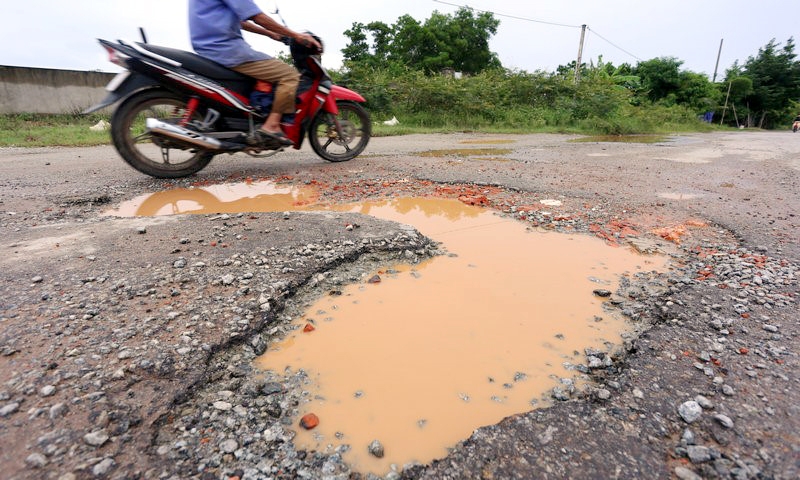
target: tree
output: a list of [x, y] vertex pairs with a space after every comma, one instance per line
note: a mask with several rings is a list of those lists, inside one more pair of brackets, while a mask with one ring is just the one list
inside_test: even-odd
[[342, 51], [346, 61], [361, 66], [385, 66], [389, 64], [397, 64], [431, 73], [437, 73], [447, 69], [473, 74], [501, 66], [497, 55], [489, 50], [489, 40], [496, 32], [500, 22], [487, 12], [476, 14], [471, 8], [462, 7], [453, 16], [434, 11], [430, 18], [421, 23], [408, 15], [401, 16], [394, 25], [389, 26], [381, 22], [373, 22], [368, 24], [356, 23], [344, 33], [351, 41]]
[[790, 37], [783, 48], [779, 48], [779, 44], [773, 39], [760, 49], [757, 56], [748, 58], [741, 70], [741, 74], [752, 80], [752, 93], [745, 97], [745, 101], [755, 116], [755, 126], [767, 128], [773, 128], [788, 123], [796, 112], [792, 111], [792, 102], [800, 99], [800, 63], [796, 59], [794, 39]]
[[720, 103], [721, 95], [718, 89], [709, 80], [706, 75], [680, 69], [683, 62], [673, 57], [662, 57], [641, 62], [632, 70], [632, 74], [639, 77], [641, 86], [638, 93], [652, 102], [667, 106], [680, 105], [687, 107], [698, 113], [712, 110]]
[[680, 68], [683, 62], [673, 57], [662, 57], [641, 62], [633, 69], [633, 74], [640, 78], [642, 93], [649, 99], [654, 102], [661, 102], [668, 105], [676, 103], [676, 94], [681, 85]]

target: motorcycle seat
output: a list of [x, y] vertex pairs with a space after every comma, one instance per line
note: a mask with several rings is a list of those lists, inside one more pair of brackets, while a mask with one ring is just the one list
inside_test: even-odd
[[182, 67], [186, 69], [222, 83], [236, 91], [243, 93], [248, 93], [252, 88], [255, 81], [252, 77], [236, 72], [213, 61], [200, 56], [195, 53], [172, 48], [159, 46], [151, 44], [138, 43], [139, 46], [155, 54], [163, 56], [181, 63]]

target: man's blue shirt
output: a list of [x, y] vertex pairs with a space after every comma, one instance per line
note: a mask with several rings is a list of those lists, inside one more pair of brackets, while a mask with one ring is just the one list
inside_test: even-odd
[[240, 23], [263, 11], [251, 0], [189, 0], [189, 27], [192, 45], [195, 51], [200, 55], [228, 67], [233, 67], [248, 62], [273, 58], [266, 54], [255, 50], [243, 39]]

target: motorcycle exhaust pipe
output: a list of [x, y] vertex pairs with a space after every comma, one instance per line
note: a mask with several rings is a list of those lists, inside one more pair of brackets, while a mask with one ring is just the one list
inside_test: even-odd
[[223, 150], [222, 143], [218, 140], [187, 129], [177, 125], [167, 123], [154, 118], [146, 118], [146, 127], [147, 131], [155, 135], [166, 137], [187, 144], [207, 150], [212, 150], [214, 151]]

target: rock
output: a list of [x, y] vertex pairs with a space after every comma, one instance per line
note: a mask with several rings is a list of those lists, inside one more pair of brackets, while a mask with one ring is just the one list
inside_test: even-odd
[[213, 403], [213, 407], [218, 410], [225, 411], [231, 410], [233, 406], [231, 403], [223, 401], [217, 401]]
[[103, 430], [98, 430], [84, 435], [83, 439], [85, 443], [92, 446], [99, 447], [106, 443], [109, 439], [109, 435]]
[[721, 414], [718, 414], [714, 416], [715, 420], [726, 429], [730, 429], [733, 428], [734, 424], [731, 418], [725, 415]]
[[237, 441], [233, 439], [229, 439], [224, 441], [220, 445], [220, 450], [224, 453], [233, 453], [240, 447]]
[[368, 447], [368, 452], [377, 458], [383, 458], [384, 454], [384, 448], [382, 444], [376, 439], [371, 442]]
[[42, 454], [37, 452], [29, 455], [25, 460], [26, 464], [27, 464], [33, 468], [39, 468], [43, 467], [48, 463], [47, 458]]
[[677, 466], [679, 467], [675, 467], [674, 472], [676, 477], [681, 480], [702, 480], [702, 478], [691, 470], [687, 468], [682, 466]]
[[110, 470], [114, 467], [115, 461], [111, 458], [106, 458], [93, 466], [92, 471], [93, 475], [97, 477], [101, 477], [107, 475]]
[[6, 405], [1, 408], [0, 409], [0, 417], [5, 417], [10, 415], [18, 411], [20, 404], [16, 402], [12, 402], [12, 403]]
[[697, 395], [694, 400], [699, 404], [701, 408], [708, 410], [713, 409], [714, 407], [712, 402], [706, 397], [701, 395]]
[[688, 423], [692, 423], [700, 419], [702, 415], [702, 407], [695, 401], [688, 401], [681, 404], [678, 408], [678, 412], [682, 419]]
[[63, 416], [68, 410], [67, 405], [63, 403], [58, 403], [49, 408], [49, 416], [52, 421]]
[[309, 413], [302, 417], [300, 422], [300, 426], [307, 430], [310, 430], [314, 428], [319, 425], [319, 419], [314, 413]]
[[43, 397], [47, 397], [51, 396], [55, 393], [56, 389], [56, 387], [52, 385], [47, 385], [40, 390], [40, 395]]
[[604, 298], [610, 297], [612, 294], [612, 292], [608, 290], [604, 289], [595, 289], [594, 291], [593, 289], [593, 294], [599, 297]]
[[687, 447], [687, 453], [689, 458], [692, 463], [702, 463], [707, 462], [711, 460], [711, 453], [709, 448], [704, 446], [691, 445]]

